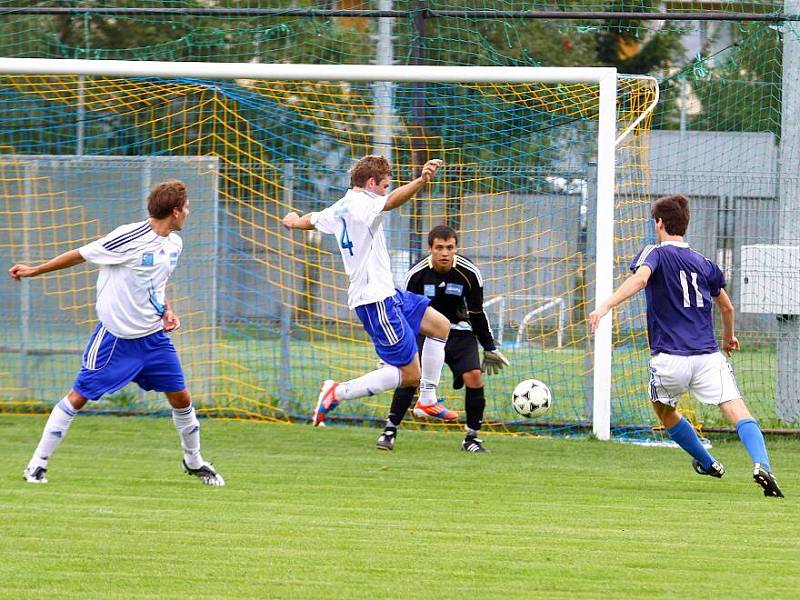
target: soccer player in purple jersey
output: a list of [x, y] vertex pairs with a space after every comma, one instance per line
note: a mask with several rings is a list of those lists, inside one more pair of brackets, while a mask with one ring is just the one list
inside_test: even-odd
[[694, 429], [677, 409], [678, 396], [689, 389], [701, 403], [718, 406], [726, 419], [735, 425], [738, 435], [754, 462], [753, 478], [767, 497], [784, 497], [771, 469], [763, 434], [742, 399], [730, 363], [720, 351], [714, 334], [712, 302], [717, 304], [723, 321], [722, 348], [728, 355], [740, 347], [734, 332], [734, 307], [726, 292], [724, 275], [715, 263], [690, 248], [683, 238], [689, 222], [688, 200], [682, 194], [658, 198], [652, 209], [658, 244], [646, 246], [629, 266], [633, 274], [588, 317], [592, 333], [604, 315], [643, 288], [646, 294], [648, 334], [650, 349], [650, 396], [656, 415], [672, 439], [693, 457], [692, 465], [698, 474], [721, 478], [725, 469], [702, 445]]

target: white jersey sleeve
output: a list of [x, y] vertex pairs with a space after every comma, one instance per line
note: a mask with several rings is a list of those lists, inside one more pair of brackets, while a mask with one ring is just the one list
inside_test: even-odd
[[340, 203], [338, 202], [319, 212], [313, 212], [310, 218], [311, 224], [319, 231], [326, 234], [336, 234], [340, 223], [340, 219], [337, 215], [337, 205]]
[[131, 247], [141, 242], [142, 238], [151, 231], [149, 221], [139, 222], [118, 227], [104, 237], [78, 248], [78, 251], [85, 260], [91, 263], [99, 265], [122, 265], [130, 262], [133, 257], [129, 251]]

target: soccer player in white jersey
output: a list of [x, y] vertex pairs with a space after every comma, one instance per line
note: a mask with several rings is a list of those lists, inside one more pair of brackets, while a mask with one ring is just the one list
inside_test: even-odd
[[97, 284], [96, 310], [99, 322], [84, 351], [81, 368], [69, 392], [52, 410], [39, 443], [23, 474], [26, 482], [47, 483], [48, 460], [63, 440], [74, 418], [87, 402], [99, 400], [104, 394], [116, 391], [133, 381], [143, 389], [163, 392], [172, 408], [173, 421], [181, 439], [184, 470], [208, 485], [223, 486], [225, 481], [200, 454], [199, 425], [177, 353], [167, 333], [180, 328], [180, 321], [165, 299], [166, 284], [177, 263], [184, 244], [176, 232], [181, 230], [189, 213], [189, 203], [184, 185], [178, 180], [169, 180], [156, 185], [148, 197], [149, 219], [120, 226], [104, 237], [79, 248], [64, 253], [36, 267], [16, 263], [10, 270], [11, 277], [17, 280], [71, 267], [87, 261], [100, 266]]
[[[419, 177], [386, 195], [391, 178], [391, 167], [383, 156], [370, 155], [359, 160], [351, 170], [351, 187], [343, 198], [321, 212], [314, 212], [301, 216], [292, 211], [283, 218], [283, 225], [290, 229], [316, 230], [336, 236], [346, 272], [349, 278], [348, 305], [359, 317], [384, 365], [358, 378], [343, 382], [328, 380], [323, 382], [312, 420], [314, 426], [324, 425], [325, 416], [343, 400], [373, 395], [400, 386], [419, 386], [421, 405], [433, 405], [437, 403], [436, 391], [444, 361], [444, 351], [451, 324], [447, 318], [429, 306], [430, 300], [423, 296], [395, 289], [382, 223], [383, 214], [404, 204], [435, 176], [442, 161], [434, 159], [425, 164]], [[417, 352], [417, 333], [426, 337], [420, 361]]]
[[656, 414], [671, 438], [693, 458], [692, 464], [697, 474], [722, 477], [725, 469], [702, 445], [694, 429], [677, 409], [678, 396], [689, 389], [701, 403], [718, 406], [727, 420], [735, 425], [738, 435], [754, 463], [753, 478], [767, 497], [784, 497], [771, 469], [763, 434], [742, 399], [729, 361], [720, 351], [714, 333], [712, 305], [716, 303], [722, 318], [722, 348], [728, 354], [739, 349], [739, 342], [734, 333], [734, 307], [726, 292], [724, 275], [716, 264], [691, 248], [683, 239], [689, 222], [688, 199], [681, 195], [661, 197], [653, 204], [652, 211], [658, 243], [644, 248], [629, 266], [633, 274], [589, 316], [590, 329], [594, 333], [600, 320], [612, 309], [643, 288], [646, 292], [648, 333], [651, 355], [650, 364], [650, 398]]

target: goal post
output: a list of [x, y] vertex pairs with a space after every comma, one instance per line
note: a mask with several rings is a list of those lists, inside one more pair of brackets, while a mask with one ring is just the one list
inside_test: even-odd
[[[232, 142], [248, 146], [236, 150], [237, 158], [248, 164], [226, 165], [227, 159], [222, 157], [223, 184], [228, 185], [228, 220], [241, 239], [231, 253], [244, 252], [245, 242], [250, 244], [252, 264], [274, 270], [268, 277], [278, 279], [281, 290], [288, 290], [297, 276], [298, 261], [303, 261], [304, 290], [301, 294], [287, 291], [285, 304], [290, 306], [299, 317], [295, 328], [308, 334], [313, 349], [334, 330], [336, 345], [362, 340], [355, 328], [342, 333], [343, 313], [340, 306], [330, 307], [332, 295], [341, 294], [340, 270], [318, 238], [310, 235], [299, 242], [275, 230], [275, 206], [289, 208], [282, 201], [289, 183], [281, 180], [281, 172], [297, 173], [302, 166], [291, 162], [290, 149], [295, 140], [283, 139], [285, 161], [277, 165], [274, 160], [259, 163], [259, 150], [253, 150], [256, 129], [268, 129], [270, 122], [261, 123], [259, 114], [248, 118], [248, 111], [253, 112], [252, 105], [265, 99], [281, 105], [275, 113], [290, 118], [303, 109], [324, 134], [326, 143], [340, 135], [356, 135], [355, 129], [367, 127], [363, 114], [342, 110], [341, 114], [352, 115], [353, 123], [334, 119], [326, 111], [324, 90], [283, 89], [279, 84], [274, 90], [257, 82], [315, 82], [322, 87], [326, 82], [412, 82], [416, 84], [458, 84], [466, 86], [481, 86], [475, 98], [500, 97], [503, 103], [502, 111], [493, 107], [492, 118], [509, 119], [502, 132], [513, 131], [518, 138], [512, 141], [518, 147], [544, 145], [542, 135], [565, 155], [564, 142], [551, 132], [555, 127], [583, 120], [596, 121], [596, 195], [593, 228], [594, 249], [592, 293], [595, 306], [612, 292], [615, 278], [615, 153], [618, 131], [629, 134], [653, 106], [638, 106], [621, 127], [617, 125], [618, 76], [616, 69], [608, 67], [506, 67], [339, 65], [163, 62], [143, 61], [23, 59], [0, 58], [0, 77], [76, 77], [81, 83], [61, 96], [54, 86], [61, 85], [55, 78], [49, 90], [46, 83], [31, 85], [21, 81], [14, 84], [17, 93], [38, 94], [49, 102], [74, 102], [84, 116], [94, 110], [82, 95], [92, 93], [110, 103], [121, 88], [131, 113], [160, 94], [167, 98], [169, 84], [189, 88], [202, 81], [192, 107], [202, 103], [208, 95], [215, 93], [213, 81], [245, 80], [255, 82], [245, 103], [237, 96], [236, 119], [252, 118], [247, 132], [225, 132], [231, 123], [223, 123], [208, 136], [217, 136], [223, 155]], [[506, 196], [494, 187], [490, 170], [482, 172], [480, 162], [473, 159], [457, 166], [452, 179], [441, 185], [448, 188], [441, 198], [444, 207], [424, 214], [413, 212], [404, 218], [415, 228], [413, 234], [419, 236], [421, 224], [457, 216], [451, 205], [463, 206], [464, 194], [473, 195], [471, 209], [460, 222], [477, 222], [469, 238], [481, 239], [479, 193], [465, 192], [467, 184], [473, 185], [472, 174], [477, 173], [474, 186], [490, 194], [493, 208]], [[612, 317], [602, 322], [591, 343], [591, 428], [597, 439], [608, 440], [611, 434], [612, 354]], [[544, 242], [528, 243], [528, 238], [553, 236], [553, 232], [537, 222], [536, 209], [520, 217], [522, 226], [510, 209], [491, 208], [498, 214], [502, 210], [507, 228], [521, 227], [528, 268], [533, 268], [535, 273], [546, 272], [547, 268], [533, 262], [541, 252]], [[192, 136], [207, 135], [202, 126], [183, 122], [167, 135], [169, 142], [158, 151], [191, 154], [201, 146]], [[419, 143], [427, 143], [426, 151], [433, 157], [440, 148], [450, 151], [438, 132], [435, 144], [430, 143], [431, 134], [415, 133], [411, 126], [407, 138], [398, 143], [413, 156]], [[534, 165], [517, 164], [523, 160], [511, 155], [505, 162], [525, 174], [530, 169], [530, 189], [541, 187], [535, 175], [546, 161], [538, 156]], [[568, 98], [572, 84], [588, 84], [594, 91], [586, 93], [586, 101], [574, 102], [566, 109], [558, 107], [559, 98]], [[517, 84], [550, 86], [548, 105], [531, 101]], [[287, 312], [280, 314], [281, 356], [289, 357], [291, 343]], [[482, 118], [477, 112], [466, 117], [475, 119], [482, 128], [474, 136], [484, 136], [482, 143], [490, 149], [493, 122], [480, 123]], [[490, 231], [497, 239], [486, 238], [485, 244], [507, 245], [511, 235], [500, 226], [491, 226]], [[252, 294], [252, 275], [242, 271], [238, 276], [235, 293]], [[247, 399], [247, 408], [227, 407], [231, 412], [245, 415], [258, 412], [259, 399]], [[259, 203], [237, 205], [237, 192], [261, 194]], [[89, 92], [87, 83], [92, 77], [112, 82], [105, 90]], [[153, 131], [171, 117], [153, 114], [145, 125]], [[498, 268], [516, 258], [510, 253], [496, 252]], [[314, 325], [308, 319], [317, 310], [328, 315], [325, 323]], [[338, 180], [325, 179], [324, 195], [341, 185], [341, 172]], [[335, 93], [355, 103], [345, 86], [338, 86]], [[308, 185], [323, 190], [314, 176], [308, 175]], [[572, 310], [588, 310], [572, 297]], [[249, 330], [243, 316], [236, 333]], [[134, 116], [131, 127], [142, 126], [143, 118]], [[551, 156], [557, 152], [550, 150], [547, 164], [562, 164]], [[233, 372], [245, 364], [234, 359]], [[158, 83], [157, 95], [146, 87]], [[547, 110], [553, 110], [559, 119], [549, 118]], [[114, 80], [135, 82], [115, 86]], [[280, 385], [281, 389], [296, 389], [296, 385]], [[271, 263], [275, 251], [283, 256]], [[461, 110], [468, 111], [472, 105], [465, 102]], [[524, 230], [535, 225], [535, 235]], [[193, 109], [192, 118], [197, 118], [201, 111]], [[147, 143], [136, 146], [146, 152]], [[218, 243], [226, 244], [224, 232]], [[186, 237], [192, 237], [191, 224]], [[555, 210], [543, 205], [540, 210]], [[527, 205], [536, 200], [532, 194]], [[428, 114], [423, 120], [436, 118]], [[248, 180], [230, 179], [244, 176]], [[267, 199], [273, 207], [266, 209]], [[103, 107], [107, 113], [114, 107]], [[329, 157], [335, 154], [326, 148]], [[512, 167], [503, 167], [509, 174]], [[219, 323], [219, 314], [212, 318]], [[235, 391], [234, 397], [245, 392]]]

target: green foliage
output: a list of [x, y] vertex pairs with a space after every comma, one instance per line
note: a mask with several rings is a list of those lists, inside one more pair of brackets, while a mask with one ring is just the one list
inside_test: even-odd
[[[680, 42], [681, 32], [673, 28], [667, 23], [662, 30], [648, 32], [641, 20], [611, 20], [606, 23], [606, 27], [597, 33], [597, 55], [604, 65], [615, 66], [621, 73], [636, 74], [646, 74], [666, 68], [678, 58], [683, 48]], [[629, 4], [623, 0], [614, 0], [606, 9], [611, 12], [623, 12], [630, 11]], [[661, 2], [647, 1], [637, 9], [642, 12], [654, 12], [663, 8]]]
[[[512, 1], [493, 2], [462, 0], [396, 0], [394, 9], [408, 11], [408, 17], [394, 19], [394, 53], [396, 62], [429, 64], [562, 66], [611, 65], [626, 73], [671, 74], [664, 80], [662, 99], [654, 124], [658, 127], [678, 127], [680, 78], [690, 82], [692, 94], [698, 99], [702, 110], [689, 120], [691, 129], [726, 131], [780, 131], [781, 40], [779, 34], [766, 23], [744, 23], [739, 27], [737, 44], [712, 57], [707, 49], [695, 64], [685, 64], [681, 36], [698, 25], [683, 21], [613, 20], [561, 20], [440, 18], [416, 20], [419, 9], [608, 11], [651, 12], [664, 10], [663, 3], [656, 0], [581, 0], [551, 3]], [[358, 18], [249, 17], [209, 17], [178, 15], [158, 15], [127, 17], [66, 15], [38, 16], [10, 15], [0, 20], [0, 53], [4, 56], [31, 56], [124, 59], [217, 61], [300, 62], [327, 64], [369, 63], [375, 60], [376, 19]], [[337, 4], [299, 0], [229, 0], [214, 5], [235, 8], [331, 8]], [[139, 7], [208, 7], [204, 0], [150, 1], [123, 0], [108, 5]], [[755, 12], [773, 12], [781, 9], [773, 2], [753, 2], [747, 6]], [[712, 10], [729, 11], [743, 10], [739, 3], [723, 2]], [[375, 8], [374, 1], [347, 5], [356, 8]], [[11, 0], [0, 0], [0, 6], [15, 4]]]
[[[698, 61], [689, 71], [693, 91], [699, 99], [703, 108], [702, 112], [691, 120], [690, 129], [725, 131], [771, 131], [778, 134], [780, 130], [780, 108], [782, 44], [780, 38], [772, 28], [765, 24], [751, 24], [740, 27], [740, 38], [736, 45], [714, 57]], [[791, 30], [788, 35], [796, 35]]]

